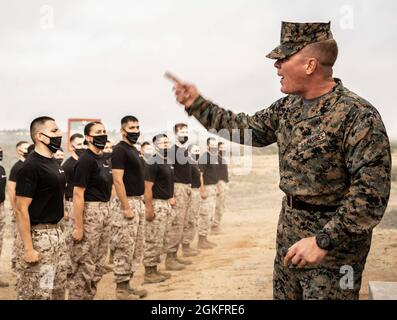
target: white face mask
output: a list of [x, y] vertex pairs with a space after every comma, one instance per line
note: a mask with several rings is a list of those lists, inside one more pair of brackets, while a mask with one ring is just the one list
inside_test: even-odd
[[145, 147], [144, 152], [142, 152], [146, 155], [153, 155], [153, 148], [151, 147]]

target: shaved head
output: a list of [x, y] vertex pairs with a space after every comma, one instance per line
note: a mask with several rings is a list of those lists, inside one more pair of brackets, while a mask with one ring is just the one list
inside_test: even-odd
[[337, 59], [338, 53], [338, 47], [336, 41], [332, 39], [310, 44], [303, 48], [298, 54], [304, 59], [316, 59], [316, 70], [325, 77], [331, 77], [333, 73], [333, 67]]
[[31, 123], [30, 128], [30, 132], [31, 138], [33, 142], [36, 142], [36, 134], [41, 131], [44, 126], [45, 128], [46, 123], [49, 121], [55, 121], [53, 118], [45, 116], [34, 119]]
[[318, 42], [307, 45], [302, 51], [306, 55], [317, 59], [321, 65], [326, 66], [333, 67], [336, 61], [338, 54], [338, 47], [336, 41], [332, 39]]

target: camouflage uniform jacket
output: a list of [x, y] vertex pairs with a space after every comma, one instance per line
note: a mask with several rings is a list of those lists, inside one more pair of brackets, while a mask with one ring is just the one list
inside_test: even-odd
[[[389, 141], [383, 122], [377, 110], [368, 102], [346, 88], [339, 79], [335, 79], [336, 85], [333, 90], [321, 97], [313, 104], [304, 104], [301, 95], [288, 95], [278, 100], [269, 107], [250, 116], [243, 113], [236, 114], [221, 108], [200, 96], [187, 111], [190, 116], [194, 116], [208, 129], [240, 129], [240, 143], [244, 143], [244, 129], [248, 129], [253, 146], [262, 147], [277, 142], [279, 150], [280, 187], [287, 195], [296, 196], [299, 200], [316, 205], [334, 205], [340, 207], [325, 220], [316, 222], [314, 233], [324, 232], [330, 235], [332, 243], [335, 247], [356, 238], [370, 244], [372, 230], [380, 221], [386, 208], [390, 192], [391, 156]], [[298, 228], [304, 230], [306, 222], [302, 220]]]

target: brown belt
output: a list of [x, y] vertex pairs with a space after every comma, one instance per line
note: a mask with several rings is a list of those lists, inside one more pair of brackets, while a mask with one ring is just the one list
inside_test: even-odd
[[53, 229], [60, 228], [60, 223], [56, 223], [58, 224], [41, 224], [33, 225], [31, 226], [31, 230], [38, 230]]

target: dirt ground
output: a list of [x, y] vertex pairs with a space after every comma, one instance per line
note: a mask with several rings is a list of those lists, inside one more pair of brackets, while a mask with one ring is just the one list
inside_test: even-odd
[[[282, 194], [278, 187], [278, 159], [276, 155], [262, 155], [253, 157], [253, 169], [250, 174], [241, 176], [233, 174], [231, 180], [223, 226], [223, 234], [209, 237], [219, 245], [216, 249], [203, 251], [199, 256], [192, 258], [194, 263], [181, 272], [174, 272], [171, 279], [160, 284], [143, 285], [149, 292], [148, 299], [272, 299], [272, 277], [273, 261], [275, 253], [275, 240], [276, 228]], [[361, 291], [361, 299], [366, 299], [368, 295], [368, 281], [397, 281], [397, 184], [393, 184], [389, 206], [383, 221], [374, 231], [373, 242], [365, 270]], [[0, 263], [0, 276], [14, 284], [15, 277], [10, 269], [10, 255], [11, 243], [9, 229], [6, 236], [2, 257]], [[97, 299], [114, 299], [114, 285], [111, 273], [105, 275], [100, 284]], [[15, 299], [15, 293], [14, 286], [8, 288], [0, 289], [0, 299]], [[143, 268], [141, 268], [132, 282], [139, 286], [143, 280]], [[397, 154], [393, 154], [393, 159], [396, 164]]]

